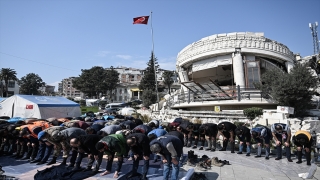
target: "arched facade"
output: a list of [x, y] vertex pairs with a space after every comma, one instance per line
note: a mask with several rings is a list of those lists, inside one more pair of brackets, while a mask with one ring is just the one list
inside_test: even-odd
[[[268, 69], [277, 68], [287, 72], [293, 67], [293, 63], [295, 59], [294, 54], [290, 51], [288, 47], [276, 41], [266, 38], [263, 33], [239, 32], [234, 33], [220, 34], [209, 36], [202, 39], [187, 46], [178, 53], [176, 66], [183, 89], [181, 93], [173, 100], [172, 107], [177, 108], [192, 107], [196, 109], [200, 107], [218, 105], [230, 109], [241, 109], [245, 106], [250, 105], [270, 106], [274, 107], [275, 104], [262, 95], [259, 90], [254, 89], [254, 83], [260, 82], [261, 75]], [[232, 106], [241, 106], [243, 107], [232, 108]]]

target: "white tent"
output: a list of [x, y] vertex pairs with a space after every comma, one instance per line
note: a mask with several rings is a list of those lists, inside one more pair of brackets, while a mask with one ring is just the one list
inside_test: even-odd
[[56, 118], [67, 117], [79, 117], [81, 114], [80, 105], [74, 102], [63, 97], [53, 96], [45, 96], [23, 95], [14, 95], [0, 102], [0, 116], [18, 117], [25, 118], [32, 118], [30, 117], [45, 119], [52, 117], [58, 117]]

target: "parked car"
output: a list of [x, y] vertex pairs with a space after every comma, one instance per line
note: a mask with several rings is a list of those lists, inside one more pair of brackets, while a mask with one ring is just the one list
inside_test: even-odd
[[102, 111], [105, 113], [110, 113], [117, 112], [121, 109], [119, 108], [106, 108]]

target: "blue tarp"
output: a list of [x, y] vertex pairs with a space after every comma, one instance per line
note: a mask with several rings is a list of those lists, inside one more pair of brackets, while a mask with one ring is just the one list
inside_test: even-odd
[[7, 120], [9, 123], [15, 123], [19, 121], [23, 121], [27, 119], [25, 118], [17, 117], [13, 117]]
[[36, 104], [40, 107], [53, 107], [55, 106], [60, 107], [67, 106], [65, 107], [76, 106], [80, 106], [79, 104], [63, 97], [55, 96], [43, 96], [25, 95], [16, 95], [23, 98]]
[[6, 98], [0, 97], [0, 102], [6, 99], [8, 98]]

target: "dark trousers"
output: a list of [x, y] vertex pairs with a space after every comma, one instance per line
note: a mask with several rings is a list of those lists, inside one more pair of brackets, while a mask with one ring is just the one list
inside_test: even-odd
[[[99, 152], [98, 157], [97, 164], [96, 162], [96, 167], [99, 168], [102, 162], [103, 154], [103, 152]], [[94, 162], [95, 162], [95, 160], [94, 156], [90, 156], [92, 157], [88, 157], [89, 159], [87, 167], [92, 167]]]
[[[282, 158], [282, 145], [288, 140], [285, 138], [283, 138], [281, 134], [276, 134], [277, 139], [281, 142], [280, 145], [279, 145], [275, 148], [277, 148], [277, 156], [278, 158]], [[290, 146], [289, 144], [289, 147], [285, 147], [286, 155], [287, 159], [291, 159], [291, 155]], [[287, 134], [286, 137], [288, 137]], [[290, 142], [288, 143], [290, 144]]]
[[[113, 161], [115, 153], [114, 153], [110, 155], [108, 155], [106, 170], [111, 171]], [[122, 166], [123, 160], [119, 161], [119, 158], [117, 164], [118, 165], [116, 169], [117, 172], [120, 172]]]
[[53, 149], [53, 145], [49, 146], [47, 146], [44, 142], [40, 142], [38, 153], [36, 159], [37, 160], [41, 160], [42, 162], [46, 162], [49, 158]]
[[[133, 173], [137, 173], [139, 165], [139, 161], [143, 159], [143, 155], [141, 154], [139, 154], [139, 156], [136, 160], [133, 156], [133, 164], [132, 171]], [[149, 167], [149, 160], [144, 160], [144, 162], [142, 172], [143, 175], [147, 175]]]

